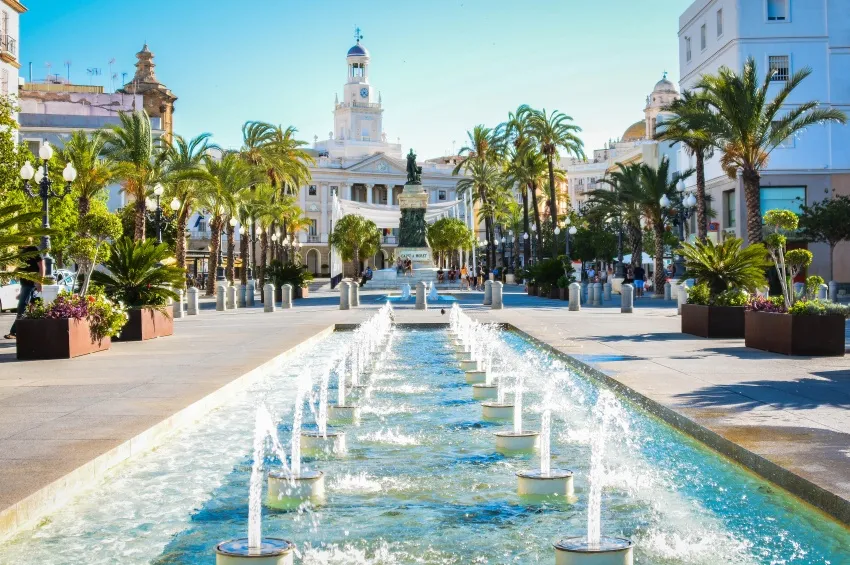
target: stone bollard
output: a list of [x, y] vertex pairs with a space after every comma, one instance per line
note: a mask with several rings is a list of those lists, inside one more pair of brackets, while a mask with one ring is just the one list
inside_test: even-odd
[[503, 283], [499, 281], [495, 281], [492, 283], [491, 298], [491, 309], [503, 309]]
[[172, 317], [175, 319], [180, 319], [184, 317], [183, 303], [184, 301], [184, 294], [183, 290], [177, 290], [178, 298], [173, 304], [173, 308]]
[[340, 301], [340, 310], [346, 310], [350, 309], [350, 300], [351, 294], [348, 282], [344, 281], [339, 283]]
[[581, 303], [587, 305], [588, 303], [588, 288], [589, 286], [587, 282], [582, 282], [581, 285]]
[[226, 308], [226, 286], [222, 283], [218, 283], [216, 289], [216, 311], [224, 311]]
[[237, 305], [237, 287], [232, 285], [227, 287], [227, 292], [226, 309], [236, 309]]
[[360, 305], [359, 292], [360, 284], [355, 280], [350, 283], [351, 295], [350, 297], [351, 307], [359, 307]]
[[190, 287], [187, 294], [188, 298], [187, 309], [187, 315], [199, 315], [199, 301], [198, 296], [199, 292], [196, 287]]
[[664, 300], [671, 300], [672, 298], [672, 286], [670, 282], [669, 281], [665, 283], [664, 288]]
[[610, 301], [612, 298], [612, 288], [613, 286], [611, 282], [606, 282], [603, 286], [603, 300], [606, 301]]
[[247, 285], [240, 284], [237, 288], [237, 308], [245, 308], [247, 304]]
[[580, 311], [581, 307], [581, 284], [577, 282], [574, 282], [569, 285], [569, 311]]
[[820, 284], [818, 288], [817, 298], [821, 300], [827, 300], [828, 298], [829, 289], [828, 285], [824, 284]]
[[492, 287], [493, 281], [487, 279], [484, 284], [484, 294], [483, 305], [492, 305]]
[[416, 286], [416, 298], [415, 309], [420, 310], [427, 310], [427, 292], [426, 285], [424, 281], [419, 281]]
[[256, 288], [254, 279], [249, 279], [246, 290], [246, 306], [251, 307], [255, 306], [255, 294]]
[[602, 284], [598, 282], [592, 285], [592, 306], [602, 306]]
[[288, 309], [292, 308], [292, 286], [289, 284], [284, 284], [281, 288], [282, 299], [281, 302], [281, 309]]
[[633, 313], [634, 291], [634, 286], [631, 284], [623, 284], [621, 292], [621, 313]]
[[828, 284], [828, 294], [829, 300], [837, 301], [838, 297], [838, 285], [837, 281], [830, 281]]
[[264, 312], [275, 312], [275, 307], [274, 294], [275, 292], [274, 285], [270, 283], [263, 286], [264, 306]]
[[682, 309], [682, 305], [687, 303], [688, 295], [688, 286], [686, 281], [684, 281], [678, 286], [677, 299], [677, 311], [681, 316]]

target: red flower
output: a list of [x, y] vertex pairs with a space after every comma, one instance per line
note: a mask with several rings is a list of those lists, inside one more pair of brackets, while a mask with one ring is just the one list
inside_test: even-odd
[[89, 302], [92, 303], [96, 302], [95, 301], [95, 297], [90, 295], [90, 296], [87, 297]]

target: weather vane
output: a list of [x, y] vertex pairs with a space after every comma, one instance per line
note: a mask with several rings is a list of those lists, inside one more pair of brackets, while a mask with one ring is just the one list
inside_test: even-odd
[[361, 39], [363, 39], [360, 28], [356, 26], [355, 29], [355, 39], [356, 43], [359, 43]]

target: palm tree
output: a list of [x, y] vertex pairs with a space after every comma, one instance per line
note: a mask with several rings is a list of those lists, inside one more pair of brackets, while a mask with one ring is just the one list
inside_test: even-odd
[[[532, 110], [529, 116], [529, 126], [531, 134], [538, 145], [541, 153], [546, 157], [549, 179], [549, 193], [550, 215], [553, 222], [557, 222], [558, 217], [557, 206], [557, 198], [555, 184], [554, 159], [559, 156], [558, 149], [561, 148], [569, 154], [580, 158], [584, 158], [583, 142], [576, 134], [581, 131], [580, 127], [572, 123], [572, 118], [556, 110], [548, 114], [545, 109], [541, 110]], [[557, 256], [557, 243], [553, 237], [553, 256]], [[543, 226], [538, 226], [539, 230]]]
[[[500, 168], [494, 163], [479, 159], [468, 159], [464, 162], [470, 164], [466, 169], [466, 176], [457, 182], [457, 191], [460, 196], [470, 192], [473, 202], [478, 202], [485, 210], [490, 208], [492, 194], [503, 181]], [[493, 228], [491, 215], [484, 213], [486, 238], [491, 242], [493, 238]], [[494, 265], [491, 259], [490, 266]]]
[[104, 133], [105, 142], [102, 154], [116, 163], [116, 178], [123, 180], [123, 189], [135, 202], [134, 239], [138, 241], [145, 239], [145, 220], [146, 200], [149, 190], [163, 177], [163, 152], [158, 150], [159, 143], [154, 140], [149, 116], [143, 110], [130, 113], [119, 113], [120, 125], [116, 125]]
[[705, 124], [710, 111], [706, 98], [696, 93], [687, 90], [682, 93], [682, 97], [662, 109], [673, 115], [659, 124], [655, 138], [682, 144], [689, 155], [695, 156], [696, 186], [696, 197], [697, 203], [696, 212], [697, 236], [700, 241], [705, 241], [707, 237], [708, 219], [706, 201], [705, 176], [705, 159], [712, 156], [712, 148], [715, 142]]
[[185, 236], [188, 220], [205, 185], [209, 185], [211, 179], [204, 165], [204, 159], [210, 149], [219, 148], [214, 144], [209, 142], [210, 134], [204, 133], [189, 140], [176, 134], [172, 140], [165, 148], [166, 173], [163, 184], [167, 187], [169, 195], [177, 199], [180, 205], [177, 211], [176, 244], [175, 254], [178, 266], [186, 269], [186, 240]]
[[117, 167], [110, 159], [101, 156], [106, 139], [102, 131], [96, 131], [89, 135], [83, 130], [74, 130], [63, 148], [58, 151], [58, 155], [61, 162], [71, 163], [77, 171], [77, 176], [73, 188], [79, 193], [78, 200], [78, 212], [81, 219], [89, 213], [91, 199], [96, 198], [117, 175]]
[[616, 222], [621, 222], [631, 250], [631, 259], [630, 263], [633, 268], [641, 264], [643, 252], [643, 232], [641, 224], [642, 210], [631, 197], [639, 188], [641, 170], [639, 162], [626, 165], [617, 162], [618, 170], [612, 172], [600, 181], [611, 186], [611, 190], [603, 189], [592, 190], [589, 194], [589, 202], [596, 204], [608, 218], [616, 218]]
[[760, 172], [767, 164], [771, 152], [785, 140], [799, 134], [812, 125], [831, 122], [845, 124], [847, 120], [846, 113], [834, 108], [819, 108], [819, 102], [812, 101], [796, 104], [791, 108], [783, 107], [790, 94], [812, 71], [807, 67], [793, 74], [772, 99], [768, 101], [768, 91], [776, 70], [769, 71], [760, 85], [755, 61], [752, 57], [747, 59], [740, 76], [727, 67], [721, 67], [716, 75], [703, 75], [694, 87], [702, 91], [710, 111], [706, 115], [705, 129], [712, 137], [716, 148], [723, 152], [720, 162], [728, 177], [735, 179], [738, 168], [742, 169], [747, 213], [747, 236], [750, 243], [761, 242], [763, 237], [760, 203]]
[[381, 236], [380, 231], [374, 222], [358, 215], [346, 215], [337, 222], [329, 238], [329, 244], [339, 250], [343, 260], [352, 260], [354, 277], [356, 278], [360, 270], [360, 256], [373, 257], [380, 249]]
[[33, 278], [31, 273], [20, 272], [16, 270], [23, 266], [26, 260], [36, 255], [41, 251], [25, 251], [24, 248], [31, 246], [34, 239], [49, 235], [55, 235], [55, 230], [40, 228], [41, 210], [27, 212], [23, 204], [7, 204], [0, 206], [0, 265], [4, 266], [0, 271], [0, 284], [5, 284], [10, 278]]

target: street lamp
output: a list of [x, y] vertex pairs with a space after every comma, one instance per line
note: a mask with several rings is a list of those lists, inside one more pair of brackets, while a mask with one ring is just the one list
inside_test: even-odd
[[249, 243], [249, 260], [247, 264], [247, 280], [253, 280], [253, 270], [255, 257], [254, 250], [254, 245], [258, 242], [260, 238], [256, 233], [256, 227], [254, 218], [249, 218], [248, 222], [250, 229], [245, 231], [244, 226], [240, 229], [240, 235], [247, 236]]
[[500, 240], [501, 242], [502, 264], [502, 268], [503, 270], [507, 268], [506, 257], [506, 244], [507, 240], [503, 235]]
[[[219, 229], [219, 237], [217, 259], [216, 280], [220, 282], [226, 280], [222, 254], [224, 229]], [[224, 207], [220, 205], [215, 209], [219, 217], [223, 215], [224, 211]]]
[[[69, 161], [63, 171], [63, 178], [66, 183], [64, 192], [60, 193], [52, 191], [52, 182], [49, 178], [48, 162], [52, 158], [54, 150], [49, 143], [44, 143], [39, 150], [39, 157], [42, 161], [41, 165], [37, 165], [37, 171], [27, 160], [20, 170], [20, 177], [24, 181], [23, 190], [30, 198], [40, 197], [42, 201], [42, 226], [45, 230], [50, 228], [49, 219], [49, 198], [62, 198], [71, 193], [71, 186], [77, 175], [77, 171]], [[41, 252], [45, 265], [45, 276], [49, 282], [54, 282], [53, 258], [49, 255], [50, 245], [50, 235], [42, 235], [40, 244]], [[38, 192], [33, 192], [30, 187], [30, 182], [33, 178], [38, 188]]]
[[[685, 186], [684, 181], [680, 179], [677, 185], [676, 189], [680, 196], [679, 200], [680, 204], [678, 210], [673, 210], [673, 219], [674, 223], [678, 228], [678, 237], [680, 242], [684, 242], [684, 223], [690, 218], [692, 209], [696, 204], [696, 199], [693, 194], [684, 195], [685, 191]], [[675, 271], [673, 276], [681, 276], [684, 272], [684, 257], [679, 253], [675, 253], [674, 262]], [[665, 208], [672, 208], [672, 203], [665, 193], [659, 201], [660, 205]]]
[[[148, 199], [146, 201], [146, 206], [149, 213], [147, 219], [153, 224], [157, 231], [157, 237], [158, 243], [162, 243], [162, 229], [167, 222], [163, 215], [163, 210], [161, 206], [161, 198], [164, 192], [164, 188], [161, 184], [157, 183], [154, 188], [153, 193], [155, 197], [155, 201]], [[176, 211], [180, 204], [176, 197], [171, 203], [171, 208]], [[177, 208], [174, 207], [176, 201]]]

